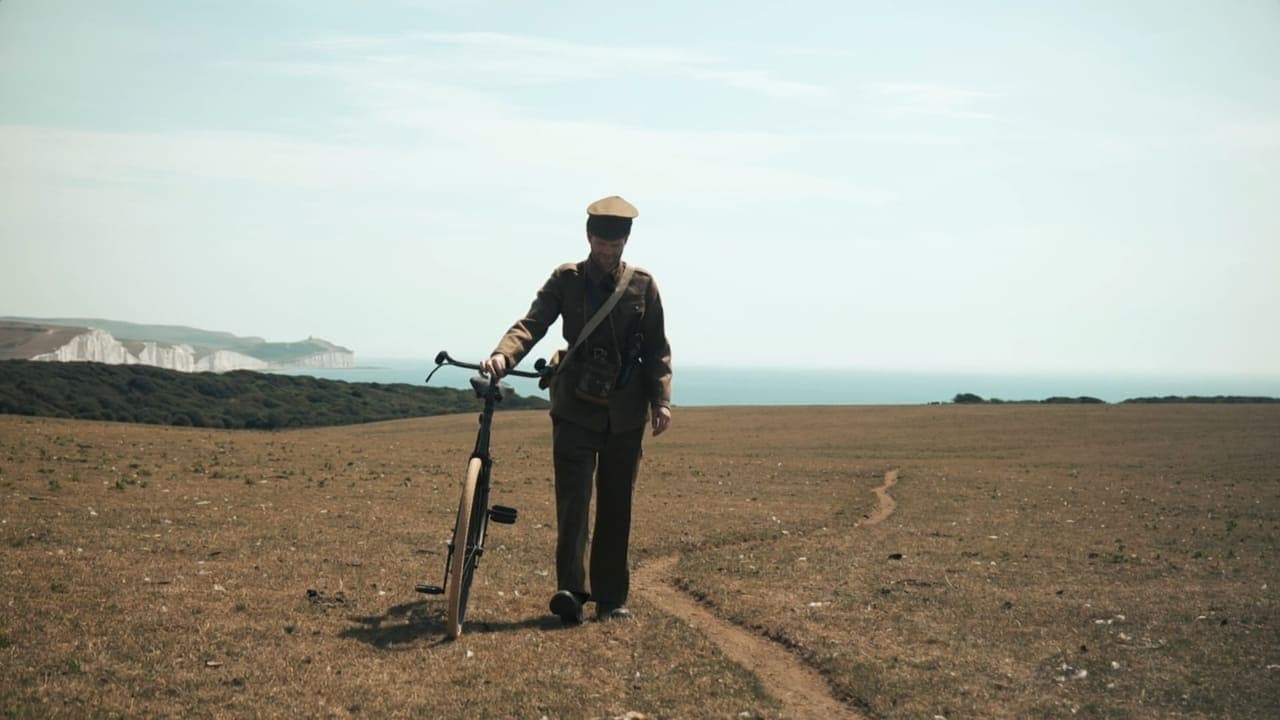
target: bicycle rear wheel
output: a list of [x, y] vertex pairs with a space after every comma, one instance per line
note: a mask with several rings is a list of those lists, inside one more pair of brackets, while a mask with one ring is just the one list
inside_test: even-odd
[[457, 638], [461, 633], [471, 586], [482, 545], [487, 517], [487, 500], [479, 483], [484, 463], [480, 458], [472, 458], [468, 465], [466, 476], [462, 485], [446, 587], [447, 622], [446, 631], [449, 638]]

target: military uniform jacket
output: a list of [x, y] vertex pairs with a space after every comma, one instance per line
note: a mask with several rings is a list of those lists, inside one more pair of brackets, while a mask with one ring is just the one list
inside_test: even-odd
[[[651, 405], [670, 406], [672, 370], [670, 348], [666, 337], [662, 301], [652, 275], [637, 266], [630, 281], [614, 308], [570, 358], [563, 357], [568, 348], [558, 351], [552, 361], [564, 364], [550, 382], [551, 416], [599, 431], [619, 432], [639, 428], [647, 422]], [[562, 321], [562, 337], [571, 348], [589, 319], [617, 285], [625, 263], [611, 274], [606, 274], [587, 260], [558, 266], [538, 292], [526, 315], [512, 325], [493, 352], [504, 356], [510, 368], [519, 363], [559, 317]], [[643, 334], [639, 363], [626, 386], [614, 388], [607, 407], [579, 399], [573, 392], [590, 352], [601, 348], [613, 358], [622, 359], [629, 339], [636, 331]]]

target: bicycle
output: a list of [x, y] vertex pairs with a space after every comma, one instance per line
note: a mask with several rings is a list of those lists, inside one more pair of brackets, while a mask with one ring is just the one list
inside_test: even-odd
[[[480, 426], [462, 486], [458, 509], [446, 562], [443, 586], [419, 584], [414, 587], [420, 593], [446, 596], [447, 619], [446, 633], [451, 640], [460, 636], [474, 575], [483, 552], [488, 522], [514, 524], [519, 513], [515, 508], [499, 505], [488, 507], [493, 460], [489, 452], [495, 406], [514, 391], [495, 377], [476, 375], [470, 381], [476, 396], [485, 402], [479, 419]], [[455, 360], [444, 350], [435, 357], [436, 366], [427, 377], [426, 382], [441, 368], [447, 365], [480, 371], [480, 365]], [[507, 375], [539, 379], [546, 371], [546, 362], [540, 359], [535, 364], [535, 372], [508, 370]]]

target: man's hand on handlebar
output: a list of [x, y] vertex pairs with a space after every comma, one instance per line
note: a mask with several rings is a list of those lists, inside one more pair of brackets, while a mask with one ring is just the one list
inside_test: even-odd
[[485, 376], [494, 375], [496, 379], [500, 379], [507, 373], [506, 359], [504, 355], [496, 353], [481, 363], [480, 373]]

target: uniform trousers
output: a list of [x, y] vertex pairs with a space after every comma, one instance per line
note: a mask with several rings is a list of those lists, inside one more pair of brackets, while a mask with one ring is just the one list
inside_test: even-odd
[[566, 420], [553, 419], [553, 448], [558, 528], [556, 562], [558, 589], [585, 594], [587, 580], [584, 567], [593, 481], [597, 497], [594, 529], [591, 535], [590, 570], [590, 596], [599, 604], [620, 606], [625, 604], [629, 589], [628, 553], [633, 491], [640, 465], [644, 427], [618, 433], [591, 430]]

